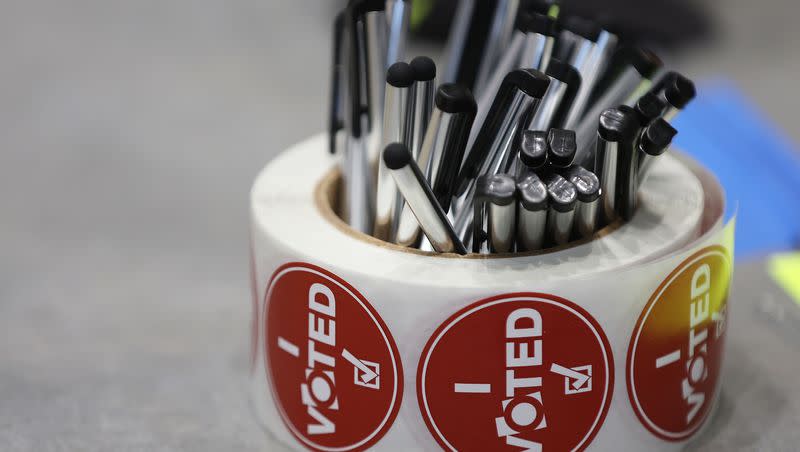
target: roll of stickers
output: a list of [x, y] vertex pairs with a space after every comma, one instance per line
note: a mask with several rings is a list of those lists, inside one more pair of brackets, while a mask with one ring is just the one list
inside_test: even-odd
[[668, 154], [658, 160], [640, 190], [640, 206], [630, 222], [604, 228], [592, 239], [536, 254], [465, 256], [433, 255], [392, 245], [350, 230], [336, 215], [337, 163], [325, 153], [325, 136], [318, 136], [291, 148], [274, 159], [259, 175], [251, 192], [253, 304], [251, 381], [253, 406], [273, 448], [326, 451], [485, 450], [679, 450], [698, 435], [711, 415], [719, 393], [729, 286], [733, 262], [733, 221], [723, 224], [724, 194], [714, 178], [689, 160]]

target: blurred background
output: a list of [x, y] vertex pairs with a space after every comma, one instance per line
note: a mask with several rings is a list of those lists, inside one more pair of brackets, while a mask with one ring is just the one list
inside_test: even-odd
[[[248, 190], [257, 172], [283, 148], [325, 129], [332, 18], [342, 3], [328, 0], [157, 0], [19, 0], [0, 2], [0, 368], [0, 450], [265, 450], [263, 434], [251, 417], [245, 389], [250, 309], [248, 278]], [[799, 142], [797, 77], [800, 72], [800, 3], [790, 0], [687, 0], [679, 2], [611, 2], [635, 29], [662, 50], [670, 66], [698, 80], [700, 101], [706, 91], [735, 103], [721, 109], [741, 109], [742, 125], [758, 121], [760, 135], [742, 151], [758, 157], [768, 148], [792, 149]], [[776, 377], [749, 387], [740, 401], [774, 416], [707, 440], [701, 446], [721, 450], [733, 443], [766, 451], [797, 443], [798, 407]], [[789, 297], [770, 282], [764, 263], [770, 252], [791, 248], [791, 239], [780, 235], [781, 241], [749, 242], [741, 251], [734, 296], [751, 299], [774, 287], [774, 297]], [[773, 339], [760, 330], [746, 333], [753, 342], [733, 346], [732, 363], [763, 347], [780, 358], [775, 372], [793, 375], [798, 355], [792, 338]], [[422, 23], [410, 54], [438, 55], [438, 43]], [[761, 220], [787, 225], [779, 211], [762, 210]], [[743, 315], [735, 320], [741, 328], [770, 328]], [[733, 139], [746, 131], [732, 122], [721, 129]], [[573, 2], [577, 8], [599, 8], [605, 1]], [[783, 323], [795, 305], [786, 302], [779, 320]], [[777, 206], [796, 216], [799, 204]], [[723, 165], [719, 171], [734, 179], [737, 173]], [[784, 439], [763, 434], [767, 425]], [[741, 416], [735, 413], [722, 420], [729, 425]]]

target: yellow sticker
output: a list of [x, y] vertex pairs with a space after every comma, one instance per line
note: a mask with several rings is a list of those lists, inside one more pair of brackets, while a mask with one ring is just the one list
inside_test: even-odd
[[800, 304], [800, 251], [794, 253], [776, 254], [771, 257], [768, 263], [768, 271], [771, 276], [786, 292], [796, 303]]

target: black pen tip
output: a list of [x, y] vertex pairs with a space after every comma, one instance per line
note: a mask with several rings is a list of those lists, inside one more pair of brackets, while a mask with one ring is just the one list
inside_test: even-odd
[[676, 73], [671, 78], [667, 84], [664, 93], [666, 99], [672, 106], [677, 108], [682, 109], [696, 96], [696, 89], [694, 83], [689, 79], [681, 75]]
[[389, 85], [400, 88], [410, 87], [415, 81], [415, 75], [414, 71], [408, 63], [402, 62], [397, 62], [392, 64], [387, 71], [386, 80]]
[[550, 79], [544, 74], [534, 69], [518, 69], [508, 73], [504, 79], [503, 84], [515, 86], [529, 96], [536, 98], [542, 98], [546, 92], [550, 83]]
[[474, 113], [477, 109], [477, 104], [470, 90], [461, 84], [446, 83], [439, 86], [435, 98], [435, 105], [440, 110], [447, 113]]
[[647, 49], [641, 48], [628, 48], [624, 51], [628, 52], [628, 56], [630, 63], [644, 78], [651, 79], [655, 76], [656, 72], [663, 66], [662, 60], [653, 52]]
[[547, 187], [550, 204], [555, 211], [560, 212], [568, 212], [574, 210], [577, 200], [577, 191], [574, 184], [557, 174], [553, 174], [548, 180]]
[[664, 153], [674, 138], [678, 133], [676, 129], [663, 119], [658, 119], [645, 129], [640, 145], [642, 151], [650, 155], [656, 156]]
[[560, 81], [570, 86], [576, 86], [580, 84], [581, 78], [580, 74], [574, 66], [563, 62], [557, 59], [551, 59], [548, 65], [546, 73], [548, 76]]
[[635, 110], [639, 118], [641, 126], [645, 126], [660, 116], [666, 104], [653, 92], [648, 92], [641, 97], [637, 102], [635, 106]]
[[535, 173], [529, 173], [517, 181], [517, 195], [522, 206], [526, 210], [531, 212], [540, 211], [546, 209], [548, 205], [548, 196], [547, 187]]
[[554, 129], [549, 130], [547, 141], [549, 148], [549, 159], [552, 165], [559, 167], [566, 167], [572, 164], [577, 150], [576, 135], [573, 130]]
[[426, 56], [418, 56], [413, 59], [410, 64], [411, 67], [414, 72], [415, 80], [418, 81], [430, 81], [435, 79], [437, 74], [436, 66], [433, 60]]
[[520, 137], [520, 142], [519, 146], [520, 158], [523, 164], [532, 169], [538, 168], [542, 166], [547, 162], [548, 152], [547, 133], [543, 131], [525, 130]]
[[383, 150], [383, 158], [384, 162], [389, 169], [394, 170], [402, 169], [409, 164], [412, 158], [407, 146], [401, 143], [391, 143]]
[[557, 32], [557, 23], [555, 19], [544, 14], [533, 12], [523, 11], [518, 15], [517, 22], [518, 28], [523, 32], [537, 33], [546, 36], [556, 36]]
[[494, 204], [503, 206], [511, 204], [516, 198], [516, 184], [513, 178], [506, 174], [487, 174], [479, 177], [476, 182], [476, 199], [488, 200]]
[[614, 108], [609, 108], [602, 113], [600, 117], [598, 130], [600, 137], [609, 142], [617, 142], [626, 138], [636, 130], [636, 122], [632, 113], [626, 109]]

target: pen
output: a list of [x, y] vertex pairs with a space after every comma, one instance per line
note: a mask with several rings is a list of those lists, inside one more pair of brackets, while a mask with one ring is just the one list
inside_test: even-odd
[[516, 220], [516, 184], [510, 176], [503, 174], [481, 175], [476, 182], [476, 189], [474, 201], [474, 219], [472, 247], [474, 253], [482, 253], [484, 242], [489, 253], [505, 253], [513, 251]]
[[506, 76], [501, 86], [483, 125], [463, 164], [457, 180], [455, 223], [455, 229], [463, 240], [468, 241], [471, 236], [468, 232], [471, 219], [471, 207], [475, 180], [479, 175], [506, 172], [513, 161], [510, 150], [523, 121], [545, 93], [550, 83], [549, 78], [540, 72], [530, 69], [520, 69], [511, 72]]
[[[414, 83], [414, 71], [408, 63], [399, 62], [392, 65], [386, 73], [386, 81], [383, 124], [383, 139], [384, 143], [402, 142], [408, 144], [411, 133], [405, 129], [409, 123], [408, 117], [410, 116], [409, 105], [412, 101], [411, 88]], [[385, 240], [391, 240], [395, 232], [396, 221], [399, 199], [396, 186], [392, 177], [385, 164], [381, 163], [378, 168], [378, 182], [376, 200], [376, 209], [373, 236]]]
[[[475, 116], [476, 106], [475, 101], [470, 91], [461, 85], [453, 84], [443, 84], [437, 90], [434, 108], [417, 163], [429, 183], [436, 198], [443, 210], [447, 212], [449, 208], [459, 167], [466, 145], [467, 138]], [[395, 242], [407, 246], [414, 246], [418, 238], [418, 223], [404, 204]]]
[[516, 245], [518, 251], [533, 251], [541, 249], [544, 243], [548, 211], [548, 194], [547, 187], [533, 171], [522, 172], [517, 181], [518, 211], [517, 222]]
[[655, 158], [665, 152], [671, 143], [678, 131], [673, 127], [663, 118], [659, 118], [647, 127], [643, 132], [639, 142], [639, 171], [638, 178], [640, 184], [646, 177], [650, 169]]
[[633, 116], [615, 108], [611, 108], [604, 111], [600, 117], [597, 132], [598, 137], [596, 141], [597, 145], [595, 172], [600, 181], [601, 193], [601, 212], [603, 224], [609, 224], [617, 218], [617, 188], [618, 170], [621, 148], [628, 137], [634, 134], [637, 126], [636, 120]]
[[540, 104], [527, 127], [530, 130], [547, 130], [552, 126], [561, 122], [564, 115], [573, 101], [575, 95], [580, 88], [581, 79], [576, 69], [571, 66], [556, 59], [552, 59], [545, 74], [550, 78], [550, 84]]
[[407, 36], [410, 22], [411, 12], [411, 4], [410, 0], [394, 0], [388, 18], [389, 25], [386, 58], [387, 67], [404, 59], [407, 41]]
[[481, 95], [484, 90], [494, 68], [499, 59], [503, 48], [505, 48], [510, 40], [514, 27], [520, 0], [497, 0], [492, 22], [489, 34], [485, 38], [486, 43], [484, 47], [482, 57], [473, 91]]
[[597, 216], [600, 193], [600, 182], [597, 176], [593, 173], [578, 165], [574, 165], [563, 171], [563, 177], [569, 181], [575, 186], [577, 194], [577, 201], [574, 225], [574, 232], [577, 237], [584, 238], [592, 236], [596, 229]]
[[548, 146], [548, 160], [552, 166], [559, 168], [564, 168], [570, 166], [574, 161], [577, 146], [576, 141], [576, 136], [574, 131], [570, 130], [557, 129], [553, 128], [549, 132], [547, 136]]
[[555, 42], [555, 37], [557, 28], [555, 19], [542, 14], [535, 13], [531, 13], [523, 11], [519, 15], [517, 19], [519, 23], [518, 25], [525, 34], [525, 42], [523, 50], [518, 66], [522, 68], [532, 68], [544, 72], [549, 66]]
[[453, 230], [445, 214], [436, 200], [422, 173], [412, 158], [407, 146], [401, 143], [391, 143], [384, 151], [382, 160], [394, 179], [400, 192], [416, 217], [424, 233], [436, 251], [442, 253], [454, 252], [462, 255], [467, 253], [466, 249]]
[[344, 94], [344, 90], [342, 86], [343, 56], [343, 40], [345, 28], [345, 24], [346, 10], [338, 14], [334, 22], [334, 31], [332, 57], [333, 65], [332, 64], [330, 96], [331, 95], [329, 118], [329, 150], [331, 154], [335, 154], [341, 147], [342, 138], [340, 132], [344, 127], [343, 110]]
[[470, 26], [475, 6], [476, 0], [458, 0], [445, 47], [444, 53], [445, 69], [442, 80], [446, 83], [455, 83], [458, 79], [458, 74], [464, 52], [465, 43], [467, 42]]
[[385, 40], [387, 23], [386, 22], [385, 1], [375, 0], [362, 1], [363, 15], [363, 29], [365, 45], [367, 93], [368, 99], [367, 105], [368, 109], [370, 126], [368, 152], [369, 163], [377, 161], [381, 148], [382, 122], [386, 66], [386, 45]]
[[606, 108], [623, 104], [633, 104], [640, 96], [639, 91], [650, 83], [651, 79], [663, 64], [655, 54], [645, 49], [639, 48], [624, 47], [617, 50], [606, 74], [594, 89], [593, 99], [589, 103], [594, 106], [587, 111], [576, 128], [577, 141], [579, 145], [576, 161], [588, 167], [586, 162], [591, 162], [593, 152], [595, 148], [597, 120]]
[[367, 6], [365, 1], [353, 1], [347, 6], [343, 38], [343, 43], [346, 42], [345, 63], [348, 78], [345, 87], [345, 98], [350, 100], [343, 104], [344, 125], [347, 132], [345, 150], [342, 162], [344, 193], [342, 201], [342, 217], [350, 226], [359, 231], [370, 233], [372, 216], [371, 212], [370, 191], [371, 185], [366, 137], [364, 131], [369, 129], [369, 122], [368, 105], [364, 100], [366, 93], [363, 70], [366, 57], [362, 36], [359, 32], [359, 23]]
[[575, 127], [584, 114], [589, 101], [590, 97], [599, 78], [604, 72], [610, 62], [610, 58], [618, 42], [617, 36], [605, 30], [601, 30], [595, 45], [592, 49], [580, 73], [582, 79], [582, 83], [572, 108], [565, 124]]
[[410, 65], [414, 73], [415, 82], [414, 93], [413, 123], [411, 129], [410, 148], [415, 159], [417, 159], [429, 123], [434, 101], [435, 82], [436, 74], [436, 66], [432, 59], [424, 56], [420, 56], [415, 58], [411, 61]]
[[552, 173], [547, 179], [548, 202], [549, 204], [547, 222], [547, 235], [551, 243], [555, 245], [561, 245], [565, 244], [569, 241], [573, 227], [577, 197], [577, 192], [575, 187], [572, 183], [555, 173]]
[[637, 141], [639, 137], [639, 129], [635, 112], [629, 107], [626, 109], [618, 109], [625, 115], [631, 118], [635, 125], [632, 130], [627, 133], [618, 144], [617, 176], [615, 194], [617, 198], [615, 202], [618, 214], [626, 221], [629, 221], [634, 215], [638, 199], [637, 194], [639, 178], [638, 174], [639, 164], [639, 150], [637, 145]]
[[492, 79], [488, 83], [482, 94], [478, 98], [478, 106], [477, 115], [474, 123], [475, 125], [471, 132], [468, 143], [468, 148], [471, 149], [482, 127], [501, 86], [503, 81], [508, 74], [515, 69], [517, 69], [516, 65], [524, 46], [524, 34], [518, 33], [512, 37], [512, 41], [506, 49], [501, 60], [496, 66]]

